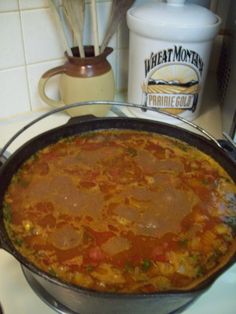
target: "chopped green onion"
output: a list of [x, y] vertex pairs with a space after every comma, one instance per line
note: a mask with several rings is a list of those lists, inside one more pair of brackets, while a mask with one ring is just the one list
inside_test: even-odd
[[177, 140], [173, 142], [175, 143], [175, 145], [180, 149], [185, 152], [189, 151], [188, 150], [188, 148], [186, 144], [182, 143]]
[[133, 270], [134, 268], [133, 264], [130, 262], [126, 262], [124, 266], [124, 268], [125, 272], [129, 272]]
[[137, 156], [137, 150], [131, 147], [127, 147], [127, 153], [133, 157]]
[[94, 266], [92, 265], [87, 265], [86, 267], [86, 271], [89, 272], [93, 271], [94, 270]]
[[22, 179], [20, 180], [19, 178], [18, 183], [19, 183], [21, 187], [25, 188], [29, 186], [29, 181], [25, 180], [26, 179]]
[[12, 210], [10, 205], [6, 203], [4, 203], [3, 208], [3, 213], [4, 219], [7, 223], [11, 223], [12, 219]]
[[203, 178], [202, 181], [203, 186], [204, 185], [208, 185], [209, 183], [208, 179], [207, 178]]
[[18, 238], [14, 239], [14, 244], [17, 246], [21, 247], [23, 243], [23, 240]]
[[197, 270], [197, 277], [202, 277], [206, 272], [205, 268], [201, 265], [200, 265]]
[[56, 273], [54, 269], [50, 266], [48, 269], [49, 274], [53, 275], [51, 276], [56, 276]]
[[152, 264], [152, 262], [150, 260], [147, 259], [143, 260], [143, 261], [141, 265], [142, 270], [144, 271], [148, 271], [150, 268]]
[[188, 239], [184, 238], [179, 240], [179, 244], [184, 247], [186, 247], [188, 244]]

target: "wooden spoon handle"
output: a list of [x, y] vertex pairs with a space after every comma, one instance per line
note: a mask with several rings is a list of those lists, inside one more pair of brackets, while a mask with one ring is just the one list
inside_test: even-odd
[[83, 40], [84, 23], [85, 7], [85, 0], [78, 0], [77, 3], [79, 15], [79, 27], [81, 32], [81, 36]]
[[79, 7], [77, 7], [77, 0], [65, 0], [67, 1], [63, 1], [64, 9], [64, 13], [67, 23], [71, 30], [72, 34], [74, 38], [74, 44], [78, 46], [80, 54], [80, 57], [83, 58], [85, 57], [85, 54], [83, 45], [82, 32], [80, 28], [81, 26], [81, 22], [78, 16], [79, 14], [80, 16], [80, 11], [78, 11]]
[[49, 6], [53, 15], [58, 28], [59, 32], [62, 42], [64, 50], [68, 52], [68, 55], [72, 56], [72, 52], [70, 48], [69, 43], [68, 43], [64, 28], [63, 27], [60, 17], [58, 9], [54, 1], [52, 0], [49, 1]]
[[96, 0], [91, 0], [91, 5], [92, 23], [92, 27], [94, 39], [94, 48], [95, 56], [99, 55], [99, 43], [98, 26], [97, 15]]
[[103, 40], [101, 47], [101, 52], [103, 52], [107, 46], [111, 38], [114, 34], [116, 31], [118, 26], [122, 20], [124, 18], [127, 11], [131, 6], [134, 2], [134, 0], [113, 0], [112, 5], [110, 17], [107, 28], [107, 31]]

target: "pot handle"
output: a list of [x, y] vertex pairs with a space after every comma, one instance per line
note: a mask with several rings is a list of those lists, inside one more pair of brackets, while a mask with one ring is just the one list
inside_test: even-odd
[[40, 96], [44, 102], [53, 107], [60, 107], [64, 105], [65, 104], [61, 101], [63, 100], [54, 100], [50, 98], [47, 96], [45, 91], [46, 89], [46, 85], [49, 79], [54, 76], [56, 75], [65, 73], [65, 69], [64, 64], [63, 66], [59, 66], [51, 69], [45, 72], [41, 77], [38, 84], [38, 91]]
[[75, 125], [81, 122], [92, 120], [98, 119], [97, 118], [97, 117], [91, 114], [90, 116], [90, 114], [88, 115], [78, 116], [72, 117], [67, 121], [66, 125]]
[[5, 155], [0, 155], [0, 169], [1, 167], [1, 166], [5, 163], [7, 159]]
[[6, 242], [3, 237], [1, 233], [0, 234], [0, 249], [2, 249], [7, 252], [11, 254], [12, 254], [12, 250]]

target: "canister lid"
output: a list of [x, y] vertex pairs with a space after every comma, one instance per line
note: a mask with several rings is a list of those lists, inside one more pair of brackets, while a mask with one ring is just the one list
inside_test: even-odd
[[134, 17], [143, 21], [147, 21], [148, 24], [161, 25], [165, 24], [166, 25], [178, 26], [182, 27], [187, 26], [192, 27], [190, 26], [210, 25], [215, 24], [218, 20], [216, 15], [214, 13], [202, 6], [191, 4], [185, 4], [185, 0], [167, 0], [166, 3], [150, 3], [145, 5], [134, 7], [131, 9], [129, 13], [134, 16]]
[[166, 0], [166, 2], [164, 3], [156, 1], [147, 4], [137, 5], [128, 10], [127, 15], [127, 20], [129, 28], [133, 31], [144, 36], [155, 38], [170, 40], [177, 40], [188, 41], [192, 39], [195, 41], [200, 41], [213, 39], [217, 32], [221, 23], [221, 19], [211, 11], [202, 6], [193, 4], [185, 4], [185, 0]]

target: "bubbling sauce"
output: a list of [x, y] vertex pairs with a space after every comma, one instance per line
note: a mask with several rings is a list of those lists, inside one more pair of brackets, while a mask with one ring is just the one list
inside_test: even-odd
[[65, 282], [100, 291], [124, 293], [143, 293], [186, 289], [207, 277], [219, 267], [228, 255], [228, 259], [235, 248], [236, 226], [236, 188], [234, 182], [221, 166], [210, 157], [197, 149], [181, 141], [169, 137], [143, 131], [123, 130], [101, 130], [63, 139], [39, 151], [22, 165], [12, 179], [4, 199], [4, 220], [8, 234], [18, 251], [36, 266]]

